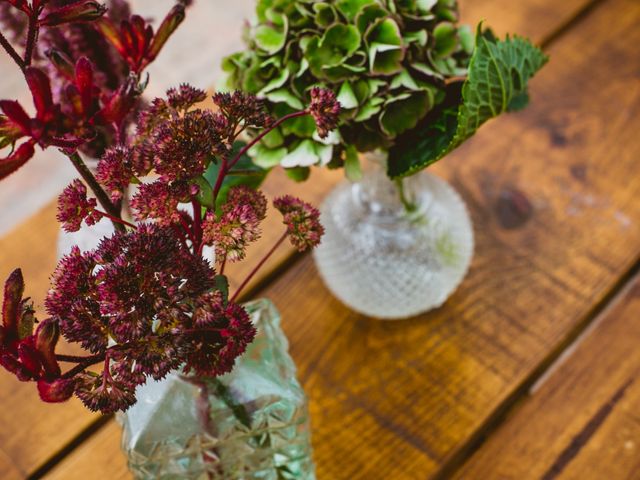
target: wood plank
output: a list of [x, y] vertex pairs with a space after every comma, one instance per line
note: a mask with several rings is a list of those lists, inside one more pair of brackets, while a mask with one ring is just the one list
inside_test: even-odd
[[548, 480], [575, 479], [586, 480], [639, 478], [640, 470], [640, 357], [637, 350], [640, 343], [640, 277], [636, 277], [610, 310], [604, 313], [593, 328], [581, 340], [574, 353], [564, 360], [540, 388], [517, 409], [458, 473], [456, 479], [505, 479], [538, 478]]
[[[640, 180], [637, 176], [640, 120], [634, 47], [639, 41], [640, 4], [633, 0], [611, 0], [596, 10], [550, 50], [554, 60], [533, 84], [531, 109], [489, 124], [472, 142], [434, 168], [458, 187], [470, 207], [476, 228], [477, 252], [469, 277], [444, 308], [416, 319], [400, 322], [378, 322], [349, 311], [330, 295], [315, 272], [311, 258], [304, 258], [262, 293], [279, 305], [303, 385], [310, 396], [318, 474], [320, 479], [425, 478], [441, 476], [457, 463], [492, 416], [518, 394], [544, 362], [587, 320], [595, 304], [602, 302], [621, 276], [637, 261], [640, 250]], [[119, 459], [117, 429], [111, 430], [112, 441], [90, 439], [51, 472], [49, 478], [84, 478], [74, 472]], [[531, 216], [519, 217], [512, 198], [523, 194], [534, 210]]]

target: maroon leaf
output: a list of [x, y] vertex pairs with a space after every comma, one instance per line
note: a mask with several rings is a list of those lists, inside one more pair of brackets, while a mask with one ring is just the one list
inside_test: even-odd
[[75, 68], [75, 80], [76, 86], [80, 95], [83, 114], [87, 114], [89, 111], [92, 103], [93, 93], [93, 68], [90, 61], [85, 57], [81, 57], [77, 62]]
[[23, 135], [31, 135], [31, 120], [29, 116], [19, 103], [17, 101], [1, 100], [0, 103], [0, 108], [11, 122], [20, 129]]
[[54, 117], [54, 106], [49, 78], [43, 71], [33, 67], [26, 68], [25, 76], [32, 95], [37, 114], [36, 117], [43, 122], [50, 122]]

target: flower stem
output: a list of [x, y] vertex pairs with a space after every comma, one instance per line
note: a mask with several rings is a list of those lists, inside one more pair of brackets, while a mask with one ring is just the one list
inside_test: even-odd
[[125, 226], [127, 226], [133, 229], [137, 229], [137, 226], [123, 219], [116, 217], [113, 216], [105, 212], [98, 210], [93, 210], [97, 213], [111, 220], [112, 222], [121, 224]]
[[192, 201], [194, 220], [193, 226], [194, 234], [194, 249], [197, 253], [201, 253], [203, 244], [202, 241], [203, 232], [202, 234], [202, 208], [200, 203], [197, 199], [193, 198]]
[[414, 212], [417, 208], [417, 205], [411, 200], [407, 197], [406, 192], [404, 186], [404, 182], [402, 178], [400, 178], [395, 180], [396, 186], [398, 191], [399, 197], [403, 205], [408, 213]]
[[270, 250], [254, 268], [238, 288], [233, 296], [229, 301], [234, 302], [239, 295], [249, 282], [255, 275], [257, 272], [271, 256], [283, 242], [287, 237], [288, 232], [286, 230], [283, 234]]
[[25, 65], [23, 60], [3, 34], [0, 31], [0, 44], [7, 53], [10, 56], [23, 72], [25, 71]]
[[286, 121], [294, 118], [303, 116], [308, 114], [308, 111], [302, 110], [303, 111], [294, 112], [284, 116], [279, 119], [275, 122], [268, 128], [263, 131], [258, 135], [250, 142], [241, 149], [229, 163], [228, 168], [231, 169], [240, 159], [246, 152], [256, 144], [265, 136], [280, 125]]
[[80, 363], [68, 371], [64, 373], [61, 377], [66, 379], [74, 377], [77, 374], [83, 371], [90, 366], [104, 361], [106, 354], [106, 353], [86, 358], [88, 359], [82, 363]]
[[99, 355], [85, 356], [79, 356], [60, 354], [55, 355], [56, 360], [64, 362], [75, 363], [85, 363], [89, 361], [94, 361], [99, 362], [103, 360], [103, 355], [97, 354]]
[[39, 31], [38, 18], [40, 14], [41, 8], [34, 8], [29, 18], [27, 40], [24, 59], [24, 66], [30, 66], [32, 59], [36, 41]]
[[[80, 175], [89, 186], [104, 209], [110, 216], [120, 219], [120, 213], [95, 178], [78, 153], [74, 151], [74, 153], [67, 155]], [[121, 223], [113, 222], [114, 228], [119, 231], [124, 232], [126, 227]]]

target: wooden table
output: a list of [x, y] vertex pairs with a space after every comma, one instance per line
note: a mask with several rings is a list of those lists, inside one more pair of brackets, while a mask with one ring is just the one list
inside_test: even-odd
[[[476, 255], [468, 278], [443, 308], [417, 318], [394, 323], [371, 320], [349, 311], [330, 295], [318, 277], [311, 258], [283, 251], [251, 294], [270, 297], [280, 309], [302, 383], [310, 398], [316, 462], [319, 480], [464, 478], [469, 479], [640, 479], [640, 161], [640, 2], [636, 0], [461, 0], [466, 21], [484, 18], [500, 33], [514, 31], [531, 36], [551, 54], [551, 62], [532, 83], [532, 106], [523, 112], [495, 120], [466, 145], [432, 169], [455, 185], [471, 209], [477, 241]], [[0, 478], [9, 480], [25, 478], [76, 479], [129, 479], [119, 447], [119, 427], [111, 420], [87, 413], [76, 399], [62, 405], [41, 405], [33, 385], [19, 384], [2, 371], [0, 381]], [[0, 240], [0, 276], [4, 278], [15, 265], [24, 267], [29, 293], [41, 304], [55, 260], [56, 227], [52, 205]], [[269, 180], [268, 191], [297, 190], [317, 203], [338, 180], [337, 175], [316, 171], [310, 183], [295, 187], [277, 175]], [[531, 206], [531, 214], [519, 207], [524, 197]], [[265, 236], [278, 235], [275, 222]]]

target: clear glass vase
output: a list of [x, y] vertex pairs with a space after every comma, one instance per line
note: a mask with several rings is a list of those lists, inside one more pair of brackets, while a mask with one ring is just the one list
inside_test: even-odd
[[267, 480], [315, 480], [306, 397], [295, 377], [296, 370], [288, 351], [288, 343], [280, 326], [280, 317], [272, 303], [266, 299], [245, 304], [259, 332], [231, 373], [217, 378], [201, 378], [174, 372], [162, 381], [150, 381], [137, 389], [138, 402], [118, 418], [123, 427], [122, 447], [128, 458], [130, 469], [137, 479], [172, 480], [184, 479]]
[[410, 317], [442, 305], [459, 285], [466, 274], [473, 254], [473, 229], [465, 204], [456, 192], [443, 180], [424, 171], [399, 181], [392, 181], [386, 176], [385, 157], [379, 154], [366, 156], [365, 170], [362, 180], [357, 183], [343, 182], [332, 191], [321, 207], [322, 222], [326, 230], [321, 245], [315, 250], [314, 255], [318, 269], [327, 286], [337, 298], [350, 308], [365, 315], [382, 319], [398, 319]]

